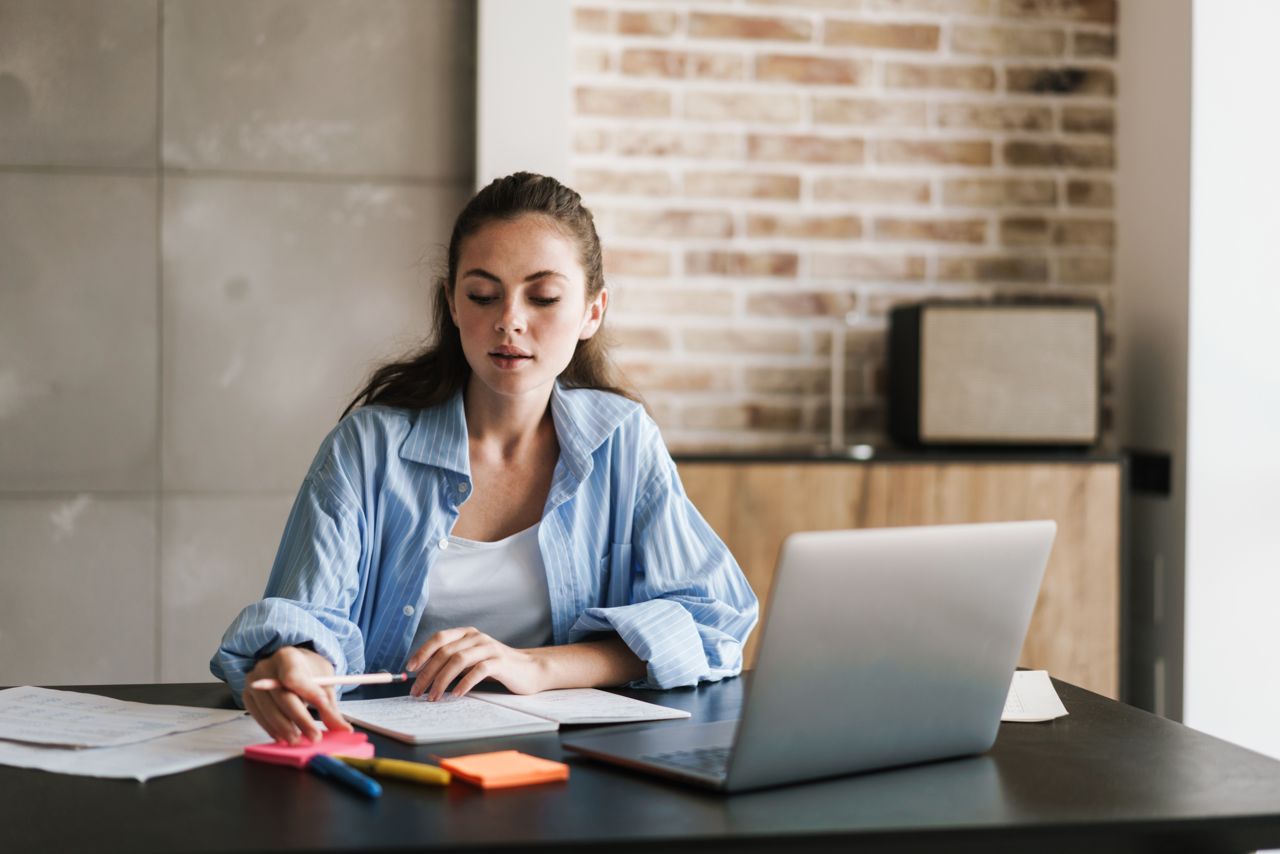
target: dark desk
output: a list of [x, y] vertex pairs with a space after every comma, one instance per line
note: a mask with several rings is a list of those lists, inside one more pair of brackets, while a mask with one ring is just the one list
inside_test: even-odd
[[[562, 753], [556, 734], [413, 747], [372, 735], [381, 756], [417, 759], [510, 747], [571, 763], [568, 783], [484, 793], [460, 783], [440, 790], [386, 780], [382, 799], [371, 802], [304, 772], [234, 760], [141, 784], [0, 767], [0, 815], [5, 851], [268, 851], [413, 849], [444, 850], [529, 846], [723, 850], [754, 848], [890, 851], [1241, 851], [1280, 846], [1280, 762], [1060, 682], [1056, 685], [1071, 715], [1049, 724], [1004, 724], [993, 751], [978, 757], [726, 797], [668, 784]], [[736, 717], [744, 680], [730, 682], [674, 692], [631, 692], [634, 696], [693, 711], [695, 721]], [[130, 700], [212, 706], [231, 705], [222, 685], [156, 685], [76, 688]]]

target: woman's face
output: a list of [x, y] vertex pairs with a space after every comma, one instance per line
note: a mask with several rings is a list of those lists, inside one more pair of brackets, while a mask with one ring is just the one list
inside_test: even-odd
[[448, 295], [451, 316], [460, 333], [462, 348], [476, 380], [498, 395], [519, 397], [537, 391], [549, 393], [551, 383], [567, 367], [579, 340], [589, 338], [599, 327], [608, 298], [603, 288], [594, 300], [587, 302], [585, 277], [576, 243], [557, 229], [551, 221], [539, 215], [525, 215], [511, 221], [493, 221], [463, 240], [460, 250], [456, 282]]

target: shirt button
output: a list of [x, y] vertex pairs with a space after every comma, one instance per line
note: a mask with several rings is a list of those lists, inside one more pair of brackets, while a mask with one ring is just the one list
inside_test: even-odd
[[438, 547], [442, 550], [447, 549], [449, 544], [447, 538], [442, 538], [438, 543]]
[[461, 482], [457, 484], [457, 489], [459, 493], [466, 493], [468, 490], [468, 484], [465, 482]]
[[415, 608], [410, 605], [405, 605], [402, 610], [405, 616], [411, 616], [414, 614]]

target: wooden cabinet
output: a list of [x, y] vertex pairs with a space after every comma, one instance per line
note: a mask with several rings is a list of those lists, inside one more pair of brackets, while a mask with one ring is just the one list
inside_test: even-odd
[[[687, 493], [738, 560], [761, 601], [763, 617], [779, 549], [785, 536], [794, 531], [1037, 519], [1056, 519], [1058, 532], [1019, 663], [1113, 698], [1119, 697], [1121, 579], [1122, 463], [1118, 460], [1071, 462], [1054, 460], [1025, 462], [682, 461], [677, 465]], [[754, 662], [758, 631], [747, 645], [747, 666]]]

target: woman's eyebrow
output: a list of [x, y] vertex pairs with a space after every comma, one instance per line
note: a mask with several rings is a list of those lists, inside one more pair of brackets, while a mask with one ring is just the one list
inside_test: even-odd
[[551, 270], [541, 270], [525, 277], [524, 281], [529, 282], [548, 277], [558, 277], [563, 279], [567, 279], [567, 277], [557, 271]]
[[[486, 279], [498, 284], [502, 284], [502, 280], [497, 276], [481, 268], [474, 268], [463, 273], [462, 278], [472, 277], [473, 276]], [[548, 277], [558, 277], [564, 279], [568, 279], [565, 275], [553, 270], [541, 270], [524, 277], [524, 282], [531, 282]]]
[[502, 283], [500, 278], [489, 272], [480, 268], [474, 268], [463, 273], [463, 278], [475, 276], [486, 279], [498, 284]]

